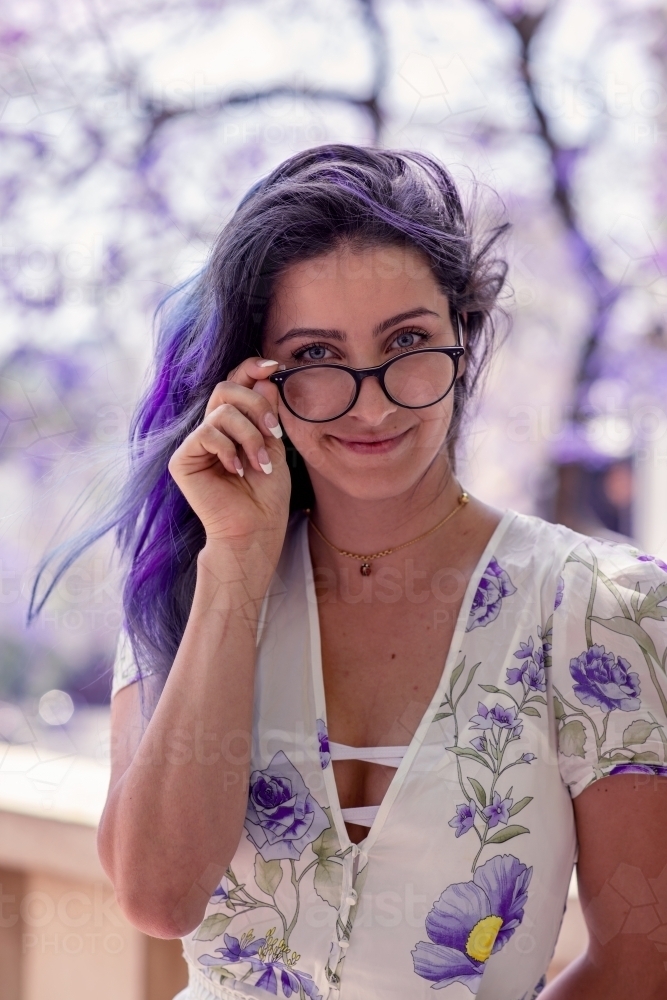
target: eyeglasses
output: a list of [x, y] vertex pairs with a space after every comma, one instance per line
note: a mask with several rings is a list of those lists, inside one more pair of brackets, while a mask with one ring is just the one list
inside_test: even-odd
[[457, 312], [458, 347], [421, 348], [399, 355], [376, 367], [360, 369], [334, 364], [313, 364], [277, 372], [269, 376], [269, 380], [277, 385], [284, 405], [295, 417], [310, 422], [326, 422], [339, 418], [350, 410], [357, 401], [363, 380], [368, 377], [375, 377], [389, 400], [403, 407], [417, 409], [431, 406], [445, 398], [452, 388], [457, 378], [459, 360], [463, 355], [461, 318]]

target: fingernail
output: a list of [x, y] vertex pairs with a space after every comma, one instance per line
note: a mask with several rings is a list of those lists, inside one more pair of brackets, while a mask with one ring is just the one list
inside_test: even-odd
[[262, 447], [258, 451], [257, 457], [260, 467], [264, 473], [269, 474], [272, 472], [272, 464], [266, 449]]
[[271, 366], [276, 366], [280, 363], [279, 362], [271, 360], [266, 360], [259, 362], [258, 366], [263, 368]]
[[278, 439], [282, 437], [283, 433], [278, 420], [272, 412], [268, 412], [264, 418], [265, 425], [273, 436]]
[[236, 456], [233, 461], [234, 466], [237, 473], [240, 477], [244, 477], [244, 471], [243, 466], [240, 460]]

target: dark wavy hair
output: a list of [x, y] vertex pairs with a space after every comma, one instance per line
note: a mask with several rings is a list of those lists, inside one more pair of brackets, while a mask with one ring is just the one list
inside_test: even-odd
[[[196, 558], [205, 541], [203, 526], [168, 472], [168, 460], [186, 436], [202, 421], [212, 388], [247, 357], [260, 351], [264, 322], [275, 279], [290, 265], [327, 253], [346, 240], [355, 247], [393, 245], [416, 250], [426, 259], [452, 310], [466, 314], [467, 365], [455, 386], [448, 446], [452, 461], [465, 406], [477, 384], [494, 339], [493, 313], [506, 276], [507, 265], [498, 252], [498, 240], [508, 227], [506, 223], [491, 227], [478, 237], [449, 172], [433, 158], [421, 153], [332, 144], [297, 153], [252, 187], [217, 238], [203, 271], [167, 295], [156, 311], [156, 348], [148, 383], [134, 412], [129, 435], [129, 464], [126, 479], [107, 507], [107, 514], [94, 529], [48, 554], [38, 568], [28, 612], [28, 623], [37, 615], [60, 577], [90, 544], [112, 530], [126, 571], [123, 593], [124, 625], [138, 666], [166, 678], [185, 631], [195, 588]], [[311, 505], [312, 491], [304, 462], [287, 440], [292, 483], [291, 509]], [[35, 596], [43, 572], [55, 560], [55, 577], [38, 603]]]

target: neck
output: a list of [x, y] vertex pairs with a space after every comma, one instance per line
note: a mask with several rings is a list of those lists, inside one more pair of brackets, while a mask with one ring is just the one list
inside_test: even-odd
[[434, 462], [419, 482], [406, 493], [382, 499], [357, 498], [344, 493], [313, 470], [311, 477], [316, 500], [313, 515], [319, 529], [334, 545], [354, 552], [368, 553], [401, 544], [429, 529], [456, 507], [461, 491], [447, 460], [443, 458], [440, 462]]

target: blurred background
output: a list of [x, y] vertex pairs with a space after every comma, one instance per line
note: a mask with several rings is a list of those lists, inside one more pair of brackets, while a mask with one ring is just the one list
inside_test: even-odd
[[[512, 323], [463, 438], [459, 466], [464, 486], [491, 504], [537, 514], [589, 533], [631, 538], [642, 551], [667, 559], [667, 339], [665, 312], [667, 301], [667, 12], [663, 3], [635, 0], [150, 0], [5, 0], [0, 23], [0, 295], [0, 741], [37, 755], [3, 771], [23, 774], [39, 810], [55, 809], [67, 769], [81, 756], [103, 768], [107, 759], [110, 671], [120, 618], [120, 593], [110, 543], [97, 545], [59, 584], [36, 625], [26, 630], [25, 617], [35, 566], [46, 547], [83, 523], [110, 482], [122, 472], [128, 421], [150, 358], [152, 313], [163, 294], [199, 267], [213, 238], [250, 184], [297, 150], [332, 141], [421, 149], [436, 155], [452, 170], [468, 202], [478, 181], [481, 213], [497, 211], [496, 191], [513, 225], [509, 246], [511, 292], [502, 303]], [[44, 760], [61, 762], [60, 778], [39, 776]]]

